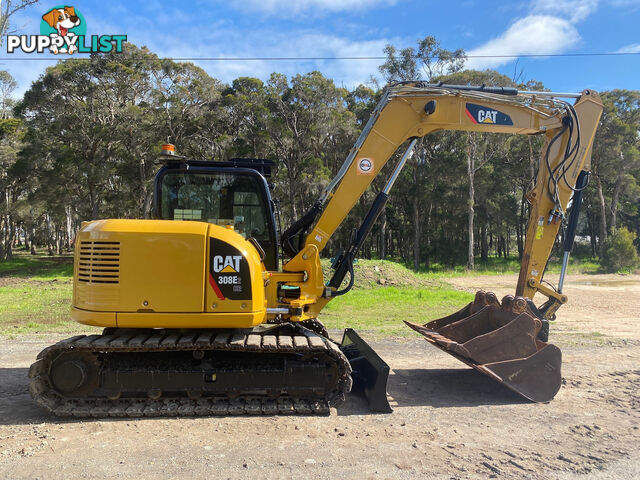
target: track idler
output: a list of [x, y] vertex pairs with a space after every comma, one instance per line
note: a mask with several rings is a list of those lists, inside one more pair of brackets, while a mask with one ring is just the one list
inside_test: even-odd
[[493, 293], [478, 291], [473, 302], [454, 314], [420, 325], [405, 321], [407, 325], [423, 335], [427, 341], [484, 374], [508, 387], [522, 396], [534, 402], [547, 402], [554, 398], [561, 385], [561, 352], [557, 347], [541, 340], [543, 323], [535, 314], [525, 298], [521, 297], [505, 296], [501, 304]]

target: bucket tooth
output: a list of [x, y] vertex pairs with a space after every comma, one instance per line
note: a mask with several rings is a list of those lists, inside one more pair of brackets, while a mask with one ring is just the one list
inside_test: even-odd
[[561, 380], [561, 352], [557, 347], [538, 340], [538, 335], [542, 327], [542, 322], [533, 312], [524, 297], [505, 296], [500, 304], [494, 294], [478, 291], [473, 302], [454, 314], [420, 325], [405, 321], [408, 326], [420, 333], [432, 344], [532, 401], [543, 402], [551, 400], [560, 388]]

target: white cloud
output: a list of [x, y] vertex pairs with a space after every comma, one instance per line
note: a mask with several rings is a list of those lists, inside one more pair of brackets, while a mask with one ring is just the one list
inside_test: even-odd
[[634, 44], [630, 44], [623, 47], [619, 49], [616, 53], [640, 53], [640, 43], [636, 43]]
[[[85, 18], [94, 31], [110, 33], [127, 32], [129, 41], [139, 46], [145, 45], [160, 57], [180, 58], [215, 57], [359, 57], [382, 56], [384, 46], [389, 43], [401, 45], [414, 40], [386, 36], [379, 31], [365, 30], [368, 38], [349, 39], [350, 34], [334, 34], [322, 32], [314, 28], [294, 28], [288, 31], [278, 27], [263, 27], [250, 30], [238, 28], [232, 19], [221, 18], [212, 23], [192, 24], [184, 28], [179, 27], [170, 35], [164, 34], [155, 23], [141, 16], [129, 16], [126, 23], [116, 27], [87, 13]], [[227, 83], [240, 76], [254, 76], [266, 81], [272, 72], [280, 72], [288, 76], [318, 70], [335, 81], [336, 85], [351, 88], [369, 80], [372, 75], [376, 75], [381, 60], [339, 60], [253, 61], [230, 60], [226, 61], [193, 61], [212, 76]], [[52, 62], [26, 60], [7, 62], [0, 69], [6, 68], [15, 77], [19, 84], [15, 97], [21, 96], [47, 67], [55, 64], [56, 57]], [[29, 33], [34, 30], [37, 18], [31, 14], [23, 31]], [[363, 3], [367, 0], [344, 0], [353, 5]], [[338, 3], [327, 0], [327, 4]]]
[[[562, 53], [577, 45], [582, 40], [575, 25], [595, 13], [601, 5], [616, 8], [624, 8], [630, 11], [640, 8], [640, 0], [531, 0], [529, 4], [529, 15], [523, 18], [515, 20], [505, 32], [480, 46], [467, 51], [468, 56], [504, 56], [500, 58], [469, 58], [465, 67], [476, 69], [494, 68], [512, 62], [517, 56], [525, 54], [536, 54], [541, 55]], [[640, 42], [626, 46], [617, 51], [620, 53], [640, 53]]]
[[[635, 9], [640, 6], [640, 0], [531, 0], [529, 7], [530, 15], [514, 21], [504, 33], [480, 46], [467, 51], [468, 56], [504, 56], [500, 58], [469, 58], [465, 67], [477, 69], [492, 68], [509, 63], [514, 60], [516, 56], [526, 54], [535, 54], [542, 55], [563, 53], [578, 44], [582, 40], [575, 25], [584, 20], [598, 10], [599, 6], [603, 5], [619, 8]], [[640, 52], [640, 44], [632, 44], [621, 48], [619, 52]]]
[[531, 7], [531, 13], [534, 15], [554, 15], [569, 19], [573, 24], [583, 20], [596, 11], [598, 4], [598, 0], [533, 0]]
[[[524, 54], [552, 54], [559, 53], [573, 46], [581, 39], [576, 29], [569, 21], [551, 16], [533, 15], [517, 20], [501, 35], [476, 48], [470, 50], [466, 53], [471, 57], [475, 56], [506, 55], [516, 56]], [[513, 61], [514, 57], [505, 57], [497, 58], [469, 58], [466, 64], [466, 68], [477, 69], [493, 68]]]
[[[257, 30], [248, 34], [241, 34], [231, 29], [223, 31], [219, 30], [197, 46], [187, 39], [180, 43], [173, 41], [169, 44], [149, 44], [150, 49], [161, 56], [174, 57], [225, 57], [229, 58], [250, 57], [360, 57], [382, 56], [384, 46], [389, 43], [402, 43], [398, 38], [355, 41], [345, 37], [320, 33], [310, 30], [303, 30], [284, 32], [276, 30]], [[240, 76], [251, 76], [267, 80], [272, 72], [278, 72], [290, 76], [315, 70], [321, 71], [325, 76], [334, 79], [336, 85], [351, 88], [368, 81], [372, 75], [376, 75], [381, 60], [340, 60], [250, 61], [231, 60], [227, 61], [194, 61], [214, 77], [228, 83]]]
[[367, 9], [382, 6], [390, 6], [395, 4], [399, 0], [230, 0], [229, 2], [234, 8], [245, 12], [256, 11], [272, 14], [278, 14], [289, 16], [304, 13], [310, 13], [335, 12], [359, 10]]

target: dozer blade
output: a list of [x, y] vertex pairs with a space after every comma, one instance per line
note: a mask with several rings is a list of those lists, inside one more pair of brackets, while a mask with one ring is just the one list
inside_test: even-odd
[[556, 346], [540, 341], [538, 335], [542, 327], [542, 323], [531, 310], [525, 298], [509, 296], [504, 297], [501, 305], [493, 293], [478, 291], [473, 302], [454, 314], [420, 325], [405, 321], [408, 326], [425, 336], [427, 341], [528, 399], [535, 402], [546, 402], [551, 400], [559, 390], [561, 382], [561, 352]]
[[386, 363], [353, 329], [347, 328], [344, 332], [340, 348], [350, 363], [352, 368], [353, 386], [351, 390], [364, 394], [372, 411], [391, 414], [392, 410], [387, 399], [386, 390], [390, 368]]

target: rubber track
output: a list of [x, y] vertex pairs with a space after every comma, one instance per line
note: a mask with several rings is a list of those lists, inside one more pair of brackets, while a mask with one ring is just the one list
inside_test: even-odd
[[[43, 408], [61, 417], [134, 417], [236, 415], [328, 414], [330, 407], [340, 403], [351, 389], [351, 367], [347, 359], [334, 342], [302, 327], [297, 327], [298, 335], [278, 334], [278, 327], [259, 333], [251, 333], [208, 331], [189, 333], [164, 332], [160, 334], [150, 331], [144, 333], [123, 331], [105, 335], [84, 335], [68, 338], [41, 351], [29, 371], [31, 395]], [[336, 388], [329, 399], [317, 402], [287, 397], [275, 399], [261, 399], [254, 396], [228, 398], [204, 397], [194, 400], [187, 398], [160, 398], [155, 400], [146, 398], [120, 398], [116, 400], [105, 398], [65, 398], [53, 389], [48, 377], [51, 362], [61, 354], [67, 352], [87, 352], [91, 353], [181, 351], [214, 350], [256, 352], [302, 353], [323, 351], [337, 366], [339, 373]]]

